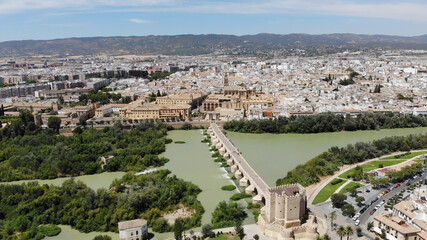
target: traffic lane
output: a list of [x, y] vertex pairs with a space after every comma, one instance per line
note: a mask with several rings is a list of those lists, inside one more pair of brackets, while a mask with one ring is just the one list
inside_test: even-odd
[[[406, 186], [405, 182], [400, 184], [402, 185], [394, 189], [388, 193], [384, 195], [378, 200], [369, 207], [368, 208], [359, 218], [361, 224], [363, 224], [367, 222], [370, 218], [376, 216], [379, 212], [383, 212], [385, 210], [383, 209], [382, 209], [389, 199], [396, 194], [399, 194], [404, 188], [405, 190], [410, 186]], [[383, 200], [385, 200], [385, 203], [372, 215], [370, 215], [370, 213], [374, 208], [375, 210], [376, 205], [382, 201]], [[413, 179], [409, 181], [411, 185], [412, 184], [419, 182], [421, 179], [421, 177], [417, 177], [416, 179]], [[394, 186], [398, 185], [397, 184], [397, 183], [393, 185]], [[369, 200], [372, 201], [373, 199]]]

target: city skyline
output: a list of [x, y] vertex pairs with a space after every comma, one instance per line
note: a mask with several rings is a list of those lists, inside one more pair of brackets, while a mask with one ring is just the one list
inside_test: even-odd
[[2, 34], [0, 41], [52, 39], [75, 37], [118, 36], [172, 35], [183, 34], [226, 34], [241, 35], [263, 33], [287, 34], [292, 33], [322, 34], [339, 33], [374, 34], [409, 36], [423, 35], [427, 33], [424, 29], [427, 19], [424, 13], [427, 9], [427, 4], [419, 0], [413, 0], [400, 3], [396, 0], [371, 2], [367, 1], [341, 1], [327, 0], [322, 2], [310, 0], [301, 1], [287, 0], [269, 0], [261, 2], [251, 1], [192, 1], [168, 0], [154, 1], [150, 0], [130, 1], [102, 0], [92, 1], [86, 0], [74, 1], [30, 0], [26, 1], [20, 0], [13, 1], [3, 0], [0, 4], [0, 21], [8, 23], [0, 25], [0, 31], [7, 34]]

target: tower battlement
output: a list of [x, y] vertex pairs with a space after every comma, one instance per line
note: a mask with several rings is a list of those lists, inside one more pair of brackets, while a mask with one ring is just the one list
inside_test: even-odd
[[305, 196], [306, 192], [305, 188], [303, 187], [299, 184], [288, 184], [290, 185], [285, 185], [269, 188], [268, 190], [271, 194], [276, 196], [280, 196], [291, 199], [292, 198], [300, 198]]

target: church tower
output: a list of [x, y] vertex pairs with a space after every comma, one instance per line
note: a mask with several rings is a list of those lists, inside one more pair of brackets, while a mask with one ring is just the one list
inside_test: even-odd
[[227, 86], [229, 86], [228, 78], [228, 74], [226, 73], [225, 72], [224, 81], [224, 87]]

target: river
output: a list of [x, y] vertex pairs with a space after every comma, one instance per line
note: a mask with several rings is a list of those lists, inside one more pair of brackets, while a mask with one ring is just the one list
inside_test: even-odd
[[[104, 173], [74, 177], [75, 180], [84, 182], [87, 186], [95, 190], [95, 191], [100, 188], [110, 189], [109, 188], [114, 179], [118, 179], [122, 178], [125, 174], [125, 172], [104, 172]], [[64, 178], [60, 178], [48, 180], [25, 180], [10, 182], [5, 183], [8, 184], [20, 184], [24, 183], [37, 181], [40, 185], [46, 184], [50, 185], [59, 186], [65, 181], [71, 178], [72, 177], [66, 177]]]
[[264, 180], [269, 186], [274, 186], [277, 179], [286, 176], [287, 172], [299, 165], [304, 163], [332, 147], [337, 145], [341, 147], [358, 142], [366, 142], [370, 141], [388, 136], [402, 136], [412, 134], [427, 133], [427, 127], [422, 128], [390, 129], [367, 131], [343, 132], [308, 134], [257, 134], [226, 132], [229, 138], [242, 153], [245, 158], [252, 167]]
[[[414, 128], [412, 129], [399, 129], [372, 131], [345, 132], [312, 134], [248, 134], [227, 132], [227, 136], [240, 150], [245, 158], [254, 169], [270, 186], [274, 186], [277, 179], [285, 176], [287, 172], [299, 164], [304, 163], [332, 146], [343, 146], [360, 141], [369, 141], [387, 136], [427, 133], [427, 128]], [[163, 168], [169, 169], [178, 177], [198, 185], [202, 190], [198, 197], [205, 210], [202, 220], [202, 224], [210, 223], [211, 214], [220, 201], [229, 199], [236, 191], [229, 192], [221, 190], [221, 186], [233, 184], [225, 170], [219, 164], [214, 162], [208, 147], [205, 143], [201, 143], [203, 136], [200, 130], [176, 130], [168, 132], [168, 137], [175, 141], [185, 141], [184, 145], [172, 143], [167, 145], [166, 151], [163, 155], [171, 160]], [[76, 180], [81, 180], [95, 190], [102, 187], [108, 188], [112, 181], [123, 176], [124, 172], [109, 172], [99, 174], [75, 177]], [[62, 231], [60, 235], [45, 239], [52, 240], [66, 240], [70, 239], [92, 240], [94, 236], [101, 234], [110, 235], [114, 239], [118, 239], [118, 233], [93, 233], [85, 234], [73, 229], [69, 226], [60, 225]], [[52, 180], [36, 180], [41, 184], [50, 184], [59, 185], [68, 178], [61, 178]], [[165, 239], [173, 236], [172, 232], [164, 234], [156, 234], [154, 239]], [[248, 217], [244, 223], [254, 223], [253, 217], [250, 213]], [[18, 181], [13, 183], [29, 182], [27, 181]]]
[[[168, 144], [164, 156], [171, 160], [163, 167], [172, 171], [176, 176], [185, 180], [190, 181], [200, 187], [202, 191], [198, 196], [205, 210], [202, 220], [202, 224], [210, 223], [212, 217], [211, 214], [219, 202], [224, 200], [228, 201], [231, 196], [238, 191], [225, 191], [221, 190], [221, 186], [235, 184], [230, 179], [224, 168], [220, 168], [220, 164], [215, 162], [211, 155], [213, 154], [209, 150], [210, 147], [205, 143], [200, 143], [204, 138], [200, 130], [190, 130], [188, 131], [178, 130], [168, 132], [168, 137], [174, 141], [185, 141], [185, 144], [176, 144], [174, 143]], [[245, 223], [253, 223], [254, 221], [251, 214]], [[242, 199], [242, 205], [246, 206]]]

